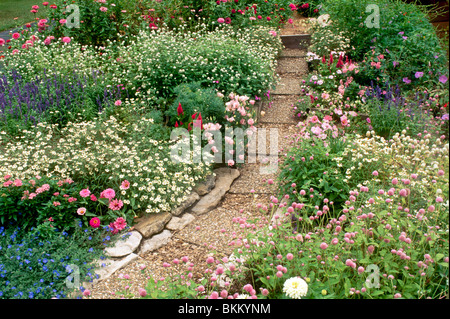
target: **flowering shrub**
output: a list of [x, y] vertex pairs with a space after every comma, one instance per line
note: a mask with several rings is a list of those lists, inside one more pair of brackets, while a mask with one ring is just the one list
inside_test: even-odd
[[291, 2], [287, 0], [275, 1], [266, 1], [258, 0], [254, 1], [244, 0], [217, 0], [215, 3], [211, 2], [210, 15], [210, 19], [212, 23], [216, 22], [218, 24], [229, 24], [241, 28], [253, 25], [267, 25], [273, 27], [279, 27], [281, 23], [286, 23], [288, 19], [292, 16], [292, 11], [289, 5]]
[[336, 126], [333, 122], [332, 117], [328, 115], [321, 119], [317, 115], [313, 115], [298, 124], [299, 130], [294, 140], [295, 145], [286, 156], [286, 160], [283, 162], [279, 177], [281, 183], [280, 191], [291, 196], [290, 201], [298, 201], [302, 202], [306, 201], [314, 205], [320, 205], [324, 198], [332, 202], [337, 208], [345, 201], [345, 195], [349, 189], [350, 185], [342, 180], [343, 168], [342, 164], [338, 165], [333, 159], [341, 155], [347, 143], [345, 137], [343, 137], [344, 131]]
[[[352, 0], [338, 1], [334, 0], [325, 2], [323, 9], [330, 17], [332, 28], [337, 33], [344, 30], [345, 37], [349, 39], [352, 50], [346, 51], [355, 60], [365, 60], [364, 66], [358, 76], [361, 84], [366, 85], [378, 78], [381, 83], [388, 77], [391, 83], [402, 84], [402, 79], [407, 78], [417, 85], [430, 89], [438, 83], [438, 79], [442, 75], [448, 76], [447, 57], [434, 30], [431, 26], [424, 8], [420, 8], [414, 4], [401, 2], [393, 2], [388, 0], [366, 1], [356, 1]], [[369, 4], [378, 6], [383, 13], [379, 15], [379, 24], [381, 28], [371, 28], [365, 25], [368, 14], [364, 14], [365, 9]], [[361, 82], [364, 78], [366, 83]]]
[[[96, 266], [91, 263], [105, 258], [103, 248], [115, 241], [108, 230], [76, 227], [75, 232], [71, 235], [64, 231], [54, 229], [53, 222], [48, 221], [24, 233], [22, 229], [11, 227], [0, 227], [0, 299], [35, 299], [66, 298], [74, 291], [81, 287], [70, 288], [66, 283], [66, 278], [77, 271], [81, 282], [91, 282], [99, 276], [94, 274]], [[75, 283], [76, 278], [71, 278], [70, 282]]]
[[141, 32], [138, 37], [140, 41], [119, 49], [117, 54], [121, 62], [115, 62], [113, 67], [114, 73], [113, 81], [122, 83], [133, 91], [146, 92], [150, 89], [155, 89], [157, 97], [166, 98], [172, 98], [174, 93], [173, 89], [182, 83], [193, 82], [200, 82], [204, 88], [211, 87], [226, 95], [232, 93], [262, 96], [274, 83], [275, 59], [281, 47], [281, 40], [269, 34], [268, 29], [261, 28], [236, 32], [225, 26], [213, 32], [207, 32], [204, 25], [194, 32], [180, 33], [159, 29], [149, 34]]
[[[37, 31], [46, 37], [51, 36], [57, 38], [69, 37], [83, 44], [105, 45], [107, 40], [117, 39], [119, 35], [136, 33], [137, 28], [139, 25], [135, 13], [139, 10], [133, 1], [123, 0], [118, 0], [111, 3], [103, 0], [87, 1], [78, 0], [74, 1], [56, 0], [52, 5], [48, 5], [37, 8], [36, 13], [41, 16], [45, 14], [45, 19], [40, 19], [37, 25]], [[75, 10], [72, 6], [77, 6]], [[78, 17], [73, 16], [78, 13]]]
[[[361, 86], [352, 80], [359, 71], [358, 64], [354, 62], [345, 55], [345, 52], [337, 53], [333, 51], [326, 57], [325, 55], [321, 58], [319, 63], [314, 65], [315, 72], [309, 75], [309, 79], [303, 81], [301, 87], [306, 93], [315, 95], [314, 98], [317, 96], [322, 97], [322, 99], [327, 100], [329, 95], [327, 92], [332, 92], [337, 86], [338, 92], [342, 97], [354, 99], [357, 94], [355, 93], [361, 90]], [[310, 57], [314, 59], [316, 58], [314, 53], [311, 53]]]

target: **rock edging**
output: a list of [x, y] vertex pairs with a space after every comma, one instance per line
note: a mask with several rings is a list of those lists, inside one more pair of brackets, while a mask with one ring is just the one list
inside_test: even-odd
[[[107, 279], [116, 272], [137, 259], [144, 253], [155, 250], [167, 244], [172, 236], [173, 232], [180, 230], [195, 220], [196, 216], [206, 214], [217, 206], [230, 188], [233, 181], [240, 176], [239, 170], [226, 167], [222, 167], [214, 170], [212, 174], [208, 175], [203, 182], [199, 183], [183, 203], [169, 212], [148, 215], [137, 219], [137, 224], [133, 227], [124, 240], [118, 240], [114, 246], [105, 249], [105, 254], [110, 258], [99, 262], [101, 266], [95, 273], [100, 276], [93, 283]], [[91, 283], [84, 283], [84, 287], [88, 287]]]

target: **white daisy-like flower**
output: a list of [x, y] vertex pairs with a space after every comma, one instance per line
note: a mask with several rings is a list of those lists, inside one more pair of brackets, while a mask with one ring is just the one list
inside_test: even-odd
[[293, 299], [302, 299], [300, 298], [306, 296], [308, 290], [308, 286], [306, 282], [306, 281], [299, 277], [293, 277], [286, 280], [283, 286], [283, 292], [289, 297]]
[[247, 294], [240, 294], [234, 299], [251, 299], [249, 295]]

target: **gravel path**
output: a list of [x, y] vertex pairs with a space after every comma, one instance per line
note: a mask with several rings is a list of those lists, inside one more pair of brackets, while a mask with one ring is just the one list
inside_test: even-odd
[[[174, 265], [172, 260], [187, 256], [193, 264], [193, 279], [201, 279], [207, 267], [206, 258], [212, 256], [217, 260], [230, 256], [234, 248], [228, 244], [241, 233], [240, 227], [233, 222], [233, 218], [261, 218], [269, 213], [259, 211], [255, 205], [259, 204], [268, 207], [270, 202], [270, 196], [276, 193], [277, 184], [276, 182], [277, 170], [272, 172], [260, 171], [268, 166], [259, 157], [256, 163], [246, 163], [239, 167], [240, 175], [233, 183], [230, 189], [218, 207], [206, 214], [199, 216], [191, 223], [181, 230], [174, 232], [168, 244], [154, 251], [143, 254], [135, 261], [120, 270], [112, 276], [89, 287], [91, 294], [90, 298], [106, 299], [122, 297], [117, 292], [126, 290], [138, 299], [138, 288], [145, 288], [150, 278], [157, 279], [176, 273], [183, 274], [186, 270], [186, 266], [182, 263]], [[305, 52], [298, 49], [286, 49], [279, 61], [278, 71], [281, 80], [275, 91], [271, 93], [271, 103], [266, 103], [262, 109], [265, 114], [261, 118], [257, 126], [259, 129], [264, 128], [268, 131], [278, 129], [278, 144], [279, 154], [284, 155], [291, 145], [290, 138], [295, 132], [295, 126], [298, 122], [293, 116], [292, 104], [299, 98], [299, 83], [307, 72], [307, 66], [303, 57]], [[282, 156], [268, 153], [267, 162], [280, 160]], [[271, 178], [275, 182], [272, 186], [266, 182]], [[164, 262], [171, 264], [171, 267], [163, 267]], [[270, 145], [268, 140], [266, 145], [268, 150]], [[122, 279], [125, 274], [130, 279]]]

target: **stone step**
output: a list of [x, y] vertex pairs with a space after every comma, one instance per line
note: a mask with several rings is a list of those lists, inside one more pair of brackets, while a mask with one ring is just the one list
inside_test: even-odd
[[294, 107], [297, 101], [298, 101], [299, 95], [278, 95], [272, 94], [271, 98], [270, 103], [266, 102], [263, 106], [261, 110], [264, 115], [260, 117], [260, 123], [270, 123], [274, 125], [274, 126], [278, 124], [284, 125], [285, 124], [295, 125], [299, 122], [295, 117]]
[[271, 91], [271, 95], [275, 94], [280, 95], [293, 95], [297, 94], [297, 95], [301, 93], [300, 85], [303, 79], [303, 76], [299, 76], [298, 74], [292, 74], [288, 73], [281, 76], [280, 75], [279, 81], [276, 85], [275, 91]]
[[301, 49], [305, 50], [309, 46], [311, 39], [311, 35], [309, 34], [299, 34], [295, 35], [281, 35], [280, 37], [284, 46], [287, 48], [297, 49]]
[[299, 76], [304, 75], [308, 73], [308, 65], [304, 58], [291, 58], [287, 59], [279, 59], [277, 64], [276, 73], [280, 75], [292, 73], [299, 75]]

